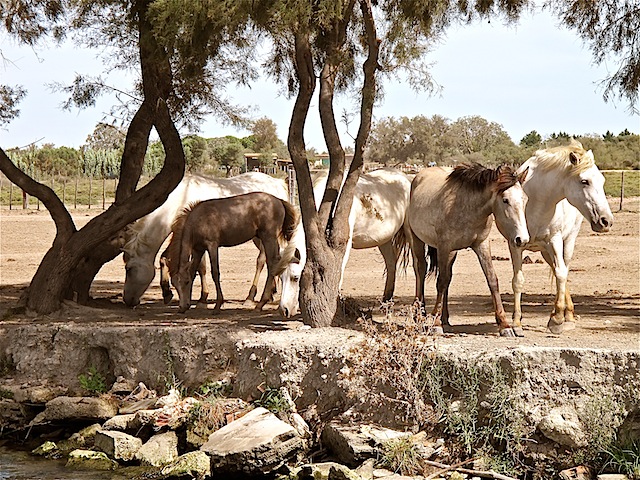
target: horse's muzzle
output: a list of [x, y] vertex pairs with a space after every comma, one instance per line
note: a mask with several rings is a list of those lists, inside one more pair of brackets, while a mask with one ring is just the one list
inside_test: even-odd
[[603, 216], [599, 218], [597, 222], [591, 221], [591, 227], [593, 231], [599, 233], [603, 233], [608, 232], [611, 228], [613, 224], [613, 218], [608, 218]]
[[529, 241], [529, 237], [519, 236], [518, 236], [514, 238], [513, 242], [516, 247], [521, 247], [528, 243]]

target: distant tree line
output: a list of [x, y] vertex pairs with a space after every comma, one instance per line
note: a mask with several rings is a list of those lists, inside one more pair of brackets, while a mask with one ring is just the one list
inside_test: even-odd
[[463, 161], [475, 161], [489, 166], [505, 162], [518, 164], [524, 162], [537, 149], [551, 147], [568, 143], [570, 138], [576, 138], [588, 149], [593, 150], [598, 166], [602, 169], [640, 169], [640, 135], [631, 134], [627, 129], [617, 135], [609, 131], [604, 134], [571, 135], [565, 132], [553, 133], [544, 139], [535, 129], [523, 137], [517, 146], [498, 123], [489, 121], [479, 116], [470, 116], [451, 121], [439, 115], [430, 117], [422, 116], [397, 118], [393, 117], [384, 118], [373, 125], [367, 148], [366, 159], [371, 162], [377, 162], [389, 165], [400, 163], [427, 165], [434, 162], [438, 164], [453, 164]]
[[[119, 176], [121, 160], [126, 136], [126, 132], [109, 124], [99, 123], [92, 134], [88, 136], [84, 145], [78, 149], [63, 146], [58, 148], [52, 144], [34, 145], [23, 148], [8, 149], [7, 153], [16, 165], [26, 173], [36, 178], [53, 175], [68, 177], [81, 176], [95, 178], [115, 178]], [[272, 161], [274, 154], [281, 158], [288, 158], [288, 152], [285, 144], [278, 138], [275, 123], [267, 118], [261, 118], [251, 124], [251, 135], [241, 138], [233, 136], [206, 138], [196, 135], [188, 135], [182, 138], [188, 172], [218, 174], [240, 169], [244, 166], [244, 153], [259, 153], [265, 164]], [[160, 140], [150, 143], [146, 153], [143, 174], [153, 176], [159, 172], [165, 160], [165, 153]]]
[[[463, 117], [453, 122], [439, 115], [430, 117], [420, 116], [382, 119], [373, 126], [365, 157], [367, 161], [391, 165], [402, 163], [425, 165], [434, 163], [451, 165], [463, 161], [475, 161], [489, 166], [505, 162], [519, 164], [526, 160], [537, 149], [566, 144], [572, 136], [582, 142], [586, 149], [592, 149], [600, 169], [640, 169], [640, 136], [625, 130], [616, 135], [609, 131], [604, 134], [572, 135], [565, 132], [554, 133], [544, 138], [534, 129], [516, 145], [500, 125], [478, 116]], [[47, 144], [8, 151], [13, 161], [26, 173], [39, 177], [54, 175], [65, 177], [118, 178], [123, 147], [125, 132], [111, 125], [100, 123], [79, 149]], [[271, 162], [274, 154], [281, 158], [288, 158], [287, 146], [278, 138], [275, 123], [266, 117], [254, 122], [251, 135], [241, 138], [233, 136], [206, 138], [196, 135], [188, 135], [182, 138], [188, 172], [218, 175], [241, 170], [244, 166], [244, 153], [262, 153], [265, 165]], [[164, 150], [160, 141], [151, 142], [145, 157], [144, 175], [155, 176], [164, 163]], [[309, 150], [310, 159], [315, 154], [315, 150]]]

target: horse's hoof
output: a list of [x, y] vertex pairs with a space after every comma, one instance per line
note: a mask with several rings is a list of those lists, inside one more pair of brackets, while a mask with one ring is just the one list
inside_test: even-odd
[[206, 301], [202, 302], [203, 301], [198, 301], [195, 308], [207, 308], [207, 303]]
[[432, 327], [431, 328], [431, 334], [435, 336], [439, 336], [444, 334], [444, 331], [442, 327], [440, 326], [434, 326]]
[[511, 328], [505, 328], [500, 331], [500, 336], [503, 337], [510, 337], [512, 338], [516, 336], [516, 335], [513, 329]]
[[551, 320], [548, 323], [547, 327], [550, 332], [556, 335], [559, 335], [565, 332], [575, 329], [576, 325], [575, 322], [570, 322], [566, 321], [560, 324], [559, 324]]
[[170, 293], [163, 297], [164, 304], [167, 305], [170, 303], [173, 298], [173, 293]]
[[255, 307], [257, 308], [256, 302], [255, 301], [250, 299], [246, 299], [243, 303], [243, 306], [248, 308], [249, 307]]
[[520, 326], [516, 327], [512, 327], [513, 333], [514, 333], [516, 337], [523, 337], [525, 336], [523, 328]]
[[255, 306], [255, 310], [260, 311], [262, 311], [266, 302], [260, 302]]

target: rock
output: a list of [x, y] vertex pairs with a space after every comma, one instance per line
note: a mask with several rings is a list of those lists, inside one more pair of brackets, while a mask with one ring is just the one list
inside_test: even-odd
[[68, 420], [105, 420], [114, 416], [118, 413], [118, 408], [117, 401], [112, 397], [107, 396], [95, 397], [73, 397], [62, 396], [53, 399], [46, 403], [45, 410], [36, 416], [29, 425], [37, 425], [53, 421]]
[[160, 410], [140, 410], [135, 413], [133, 418], [128, 425], [128, 429], [131, 429], [135, 431], [138, 431], [146, 427], [153, 427], [154, 424], [160, 413]]
[[175, 432], [171, 431], [160, 434], [154, 436], [141, 447], [135, 454], [135, 458], [143, 465], [158, 467], [174, 462], [178, 457], [178, 439]]
[[101, 427], [105, 430], [126, 431], [131, 429], [130, 425], [132, 425], [136, 414], [121, 414], [113, 417], [107, 420]]
[[377, 447], [391, 440], [412, 435], [409, 433], [396, 431], [371, 425], [355, 426], [349, 426], [343, 425], [338, 422], [330, 422], [324, 429], [322, 433], [322, 440], [325, 446], [343, 463], [349, 466], [354, 466], [358, 465], [368, 458], [374, 457], [380, 452]]
[[367, 479], [373, 479], [373, 472], [375, 468], [376, 463], [376, 459], [370, 458], [364, 462], [355, 470], [362, 478]]
[[42, 456], [49, 458], [61, 458], [61, 454], [58, 447], [53, 441], [47, 441], [32, 451], [31, 453], [35, 455]]
[[266, 409], [260, 407], [253, 410], [238, 420], [232, 422], [211, 434], [208, 441], [199, 449], [211, 456], [211, 469], [223, 473], [239, 473], [251, 475], [268, 474], [278, 469], [286, 462], [296, 458], [308, 448], [307, 442], [303, 440], [292, 426], [282, 421]]
[[583, 466], [579, 466], [570, 469], [566, 469], [560, 472], [559, 476], [561, 480], [591, 480], [592, 476], [588, 468]]
[[69, 455], [66, 467], [87, 470], [101, 470], [103, 471], [114, 470], [118, 468], [118, 463], [108, 458], [106, 453], [87, 450], [74, 450]]
[[71, 435], [69, 441], [76, 443], [80, 446], [85, 447], [89, 446], [93, 446], [96, 433], [102, 430], [102, 426], [96, 423], [84, 428], [78, 432]]
[[142, 440], [122, 432], [114, 431], [99, 431], [95, 437], [95, 448], [105, 453], [110, 457], [116, 460], [130, 461], [134, 459], [137, 452], [142, 446]]
[[577, 414], [573, 408], [569, 406], [555, 407], [539, 422], [538, 427], [543, 434], [548, 438], [564, 446], [571, 448], [585, 447], [588, 443]]
[[205, 453], [201, 451], [193, 451], [180, 456], [176, 461], [162, 468], [161, 473], [165, 478], [182, 477], [194, 478], [200, 480], [211, 475], [211, 468], [209, 456]]
[[125, 379], [123, 376], [118, 376], [116, 380], [109, 391], [110, 394], [118, 395], [122, 395], [124, 394], [128, 395], [132, 393], [137, 386], [134, 381]]
[[322, 463], [307, 464], [302, 466], [296, 476], [292, 477], [298, 480], [362, 480], [361, 476], [347, 467], [343, 465], [333, 462], [324, 462]]

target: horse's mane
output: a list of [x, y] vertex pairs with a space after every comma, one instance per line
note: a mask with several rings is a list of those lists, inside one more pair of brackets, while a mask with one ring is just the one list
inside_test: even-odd
[[175, 219], [171, 226], [172, 233], [172, 237], [166, 251], [167, 255], [167, 265], [171, 276], [175, 273], [176, 266], [180, 264], [180, 257], [182, 249], [182, 239], [184, 231], [184, 226], [189, 215], [200, 202], [193, 202], [186, 206], [182, 211]]
[[477, 192], [484, 191], [488, 186], [494, 191], [500, 194], [517, 183], [518, 179], [515, 169], [507, 165], [501, 165], [494, 169], [487, 168], [477, 163], [473, 162], [471, 163], [464, 163], [457, 165], [449, 175], [446, 181], [447, 185], [459, 188], [465, 188]]
[[[567, 145], [537, 150], [529, 160], [534, 162], [541, 168], [545, 170], [560, 169], [567, 169], [577, 174], [586, 170], [595, 164], [594, 156], [591, 150], [586, 151], [579, 141], [572, 139], [569, 145]], [[574, 160], [572, 162], [572, 155]]]

